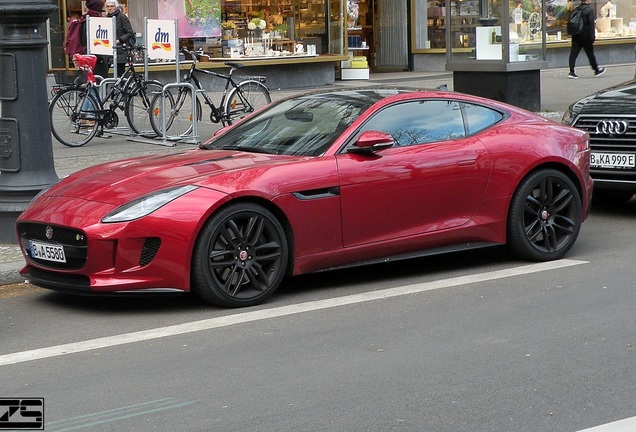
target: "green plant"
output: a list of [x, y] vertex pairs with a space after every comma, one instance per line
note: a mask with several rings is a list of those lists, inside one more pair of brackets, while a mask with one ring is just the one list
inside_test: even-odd
[[248, 29], [251, 30], [257, 30], [255, 29], [263, 30], [265, 29], [267, 24], [265, 20], [261, 18], [253, 18], [248, 24]]

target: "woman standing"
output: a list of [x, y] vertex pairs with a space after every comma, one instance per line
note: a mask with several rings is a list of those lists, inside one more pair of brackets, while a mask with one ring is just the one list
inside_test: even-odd
[[[105, 4], [108, 17], [115, 17], [116, 21], [116, 35], [115, 46], [135, 45], [135, 33], [128, 18], [121, 10], [117, 0], [107, 0]], [[125, 50], [117, 50], [116, 56], [117, 70], [117, 75], [121, 76], [125, 70], [127, 55]]]

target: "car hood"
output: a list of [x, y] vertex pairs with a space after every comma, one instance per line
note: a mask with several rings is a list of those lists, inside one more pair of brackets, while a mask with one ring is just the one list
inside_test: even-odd
[[209, 150], [192, 150], [176, 154], [147, 156], [107, 163], [82, 170], [62, 180], [47, 192], [46, 196], [59, 196], [94, 201], [111, 204], [121, 204], [154, 191], [177, 186], [189, 184], [212, 188], [230, 194], [272, 167], [290, 163], [303, 158], [231, 151]]
[[574, 111], [578, 114], [593, 114], [597, 115], [610, 114], [629, 114], [633, 112], [633, 108], [636, 103], [636, 80], [632, 80], [607, 89], [602, 90], [584, 98], [573, 104]]

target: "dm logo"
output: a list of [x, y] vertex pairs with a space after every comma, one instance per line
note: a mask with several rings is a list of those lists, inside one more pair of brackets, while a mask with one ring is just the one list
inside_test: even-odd
[[93, 42], [92, 40], [93, 46], [102, 46], [106, 48], [110, 48], [111, 46], [109, 38], [109, 32], [107, 28], [103, 28], [100, 24], [95, 32]]
[[171, 51], [172, 49], [170, 41], [170, 32], [162, 32], [160, 27], [155, 34], [153, 43], [150, 45], [153, 51], [158, 49], [166, 51]]

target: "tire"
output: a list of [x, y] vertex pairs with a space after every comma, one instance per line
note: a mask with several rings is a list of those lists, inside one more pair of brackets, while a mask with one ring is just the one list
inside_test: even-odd
[[154, 96], [161, 93], [163, 86], [159, 81], [147, 81], [138, 86], [133, 95], [127, 99], [125, 109], [125, 115], [128, 123], [132, 131], [136, 134], [146, 136], [157, 136], [150, 122], [151, 104]]
[[[169, 92], [166, 93], [166, 106], [169, 111], [166, 117], [166, 136], [181, 136], [186, 135], [192, 132], [194, 119], [192, 105], [192, 91], [188, 88], [181, 88], [175, 96]], [[154, 96], [151, 106], [151, 112], [150, 121], [153, 129], [158, 136], [163, 136], [161, 113], [161, 93]], [[200, 121], [202, 116], [202, 108], [198, 97], [196, 101], [197, 117], [197, 121]]]
[[208, 221], [198, 237], [193, 255], [192, 273], [193, 281], [192, 291], [204, 301], [223, 307], [244, 307], [260, 304], [275, 292], [286, 274], [289, 253], [285, 232], [281, 224], [271, 212], [257, 204], [243, 203], [231, 205], [221, 210]]
[[633, 191], [611, 190], [597, 190], [595, 189], [593, 193], [593, 203], [608, 206], [622, 206], [626, 204], [633, 197], [634, 193]]
[[573, 183], [564, 173], [551, 169], [544, 169], [531, 174], [521, 182], [512, 198], [508, 219], [508, 244], [513, 253], [521, 258], [536, 261], [546, 261], [560, 259], [572, 248], [579, 234], [582, 221], [582, 206], [580, 196], [577, 189]]
[[[99, 105], [95, 98], [90, 94], [86, 94], [83, 89], [70, 89], [56, 94], [49, 104], [49, 111], [51, 126], [51, 132], [58, 141], [64, 145], [71, 147], [77, 147], [82, 146], [89, 142], [96, 134], [99, 127], [96, 114], [94, 111], [99, 109]], [[85, 102], [85, 108], [81, 108]]]
[[239, 83], [238, 87], [234, 88], [229, 92], [224, 104], [223, 109], [229, 124], [236, 120], [240, 119], [257, 110], [271, 103], [271, 97], [269, 91], [265, 85], [255, 80], [248, 80]]

